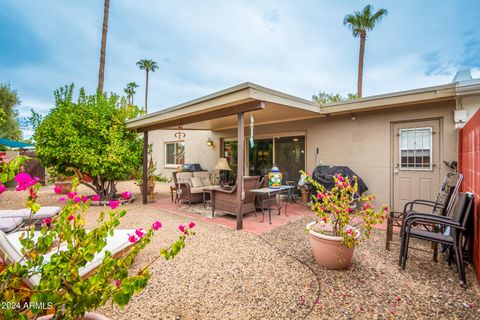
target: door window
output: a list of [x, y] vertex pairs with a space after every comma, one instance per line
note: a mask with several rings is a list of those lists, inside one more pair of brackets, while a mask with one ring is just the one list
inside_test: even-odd
[[400, 148], [400, 169], [405, 170], [432, 170], [432, 127], [427, 127], [425, 128], [415, 128], [401, 129], [399, 130]]

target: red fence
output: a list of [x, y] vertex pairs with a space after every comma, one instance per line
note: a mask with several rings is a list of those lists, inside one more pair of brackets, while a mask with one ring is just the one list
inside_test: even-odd
[[475, 193], [474, 233], [473, 246], [473, 260], [476, 271], [477, 279], [480, 282], [480, 109], [474, 115], [459, 132], [459, 171], [464, 174], [464, 178], [462, 190]]

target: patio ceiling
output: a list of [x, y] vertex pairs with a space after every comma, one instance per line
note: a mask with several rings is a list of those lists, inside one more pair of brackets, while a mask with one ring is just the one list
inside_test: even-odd
[[237, 113], [247, 113], [247, 125], [249, 121], [248, 113], [253, 112], [256, 126], [281, 122], [313, 118], [322, 116], [319, 106], [313, 102], [279, 92], [250, 83], [245, 83], [240, 85], [233, 87], [166, 109], [131, 120], [127, 122], [127, 128], [136, 129], [140, 132], [162, 129], [176, 129], [180, 123], [184, 129], [193, 130], [223, 130], [237, 127]]

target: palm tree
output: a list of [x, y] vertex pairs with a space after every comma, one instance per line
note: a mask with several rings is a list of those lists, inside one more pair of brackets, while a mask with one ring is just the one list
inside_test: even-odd
[[98, 86], [98, 90], [103, 92], [104, 78], [105, 61], [106, 43], [108, 27], [109, 5], [110, 0], [104, 0], [104, 15], [103, 19], [102, 38], [101, 42], [100, 61], [99, 71]]
[[125, 89], [124, 90], [124, 91], [127, 95], [128, 103], [133, 106], [133, 102], [134, 94], [137, 92], [134, 90], [140, 86], [134, 82], [131, 82], [127, 84]]
[[145, 114], [147, 114], [147, 106], [148, 94], [148, 90], [149, 72], [155, 72], [156, 69], [158, 69], [158, 65], [155, 61], [146, 59], [143, 59], [139, 61], [135, 64], [141, 69], [139, 70], [145, 70], [146, 72], [146, 82], [145, 101]]
[[347, 26], [352, 32], [354, 37], [360, 37], [359, 63], [358, 66], [358, 80], [357, 85], [358, 89], [357, 94], [360, 99], [362, 96], [363, 64], [364, 58], [366, 35], [367, 37], [367, 31], [373, 30], [377, 22], [378, 22], [389, 13], [386, 9], [380, 9], [372, 15], [372, 5], [368, 5], [361, 11], [356, 11], [352, 14], [347, 14], [344, 18], [343, 24]]

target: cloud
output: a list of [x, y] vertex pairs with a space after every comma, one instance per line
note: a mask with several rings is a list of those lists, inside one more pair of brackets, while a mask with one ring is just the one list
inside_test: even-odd
[[[342, 24], [344, 15], [362, 8], [357, 2], [252, 0], [225, 1], [213, 0], [200, 2], [193, 0], [175, 1], [120, 0], [111, 2], [106, 58], [105, 91], [122, 93], [127, 82], [135, 81], [139, 86], [134, 100], [142, 107], [144, 103], [145, 75], [135, 64], [139, 59], [146, 58], [156, 60], [160, 68], [150, 75], [149, 110], [154, 111], [211, 93], [242, 82], [249, 81], [308, 99], [319, 90], [345, 95], [356, 90], [358, 51], [359, 43]], [[0, 27], [9, 29], [7, 35], [0, 36], [0, 45], [10, 44], [8, 48], [0, 50], [0, 82], [9, 82], [19, 93], [23, 102], [20, 112], [27, 112], [32, 107], [44, 114], [54, 103], [53, 90], [74, 81], [77, 89], [84, 86], [89, 93], [95, 90], [97, 82], [103, 8], [102, 2], [56, 1], [28, 2], [5, 0], [1, 6], [8, 15]], [[476, 24], [480, 10], [478, 2], [466, 1], [460, 4], [453, 2], [440, 6], [433, 0], [423, 1], [381, 2], [374, 7], [388, 7], [389, 15], [368, 36], [365, 59], [364, 82], [364, 95], [371, 95], [446, 83], [451, 81], [457, 68], [480, 68], [480, 42]]]

